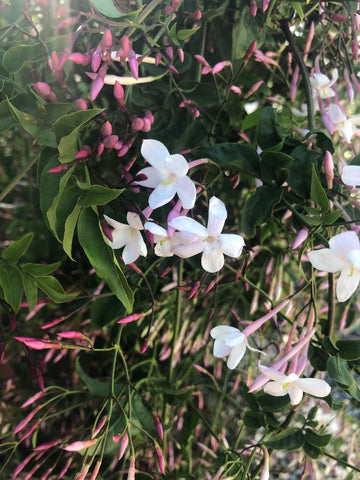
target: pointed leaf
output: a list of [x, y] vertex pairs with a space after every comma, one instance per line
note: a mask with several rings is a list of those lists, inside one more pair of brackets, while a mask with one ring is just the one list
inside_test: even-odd
[[49, 264], [41, 264], [27, 263], [22, 265], [22, 269], [29, 273], [33, 276], [45, 276], [51, 273], [59, 267], [60, 263], [61, 262], [55, 262], [57, 263]]
[[360, 359], [360, 340], [339, 340], [336, 342], [336, 346], [339, 350], [339, 355], [344, 359], [348, 361], [354, 361]]
[[77, 222], [82, 208], [80, 205], [76, 205], [74, 209], [67, 218], [65, 223], [63, 243], [63, 248], [66, 254], [73, 260], [72, 253], [72, 248], [73, 238]]
[[320, 206], [323, 214], [327, 214], [330, 209], [330, 205], [324, 189], [322, 186], [318, 176], [316, 170], [315, 166], [313, 164], [312, 172], [311, 187], [310, 196], [315, 204]]
[[31, 233], [27, 234], [4, 249], [1, 254], [1, 257], [9, 263], [14, 264], [18, 262], [19, 258], [25, 254], [29, 247], [35, 234]]
[[82, 206], [87, 207], [95, 205], [104, 205], [110, 202], [118, 197], [125, 189], [115, 189], [106, 187], [99, 185], [89, 185], [85, 183], [77, 181], [77, 183], [80, 189], [84, 190], [84, 192], [81, 196], [78, 203]]
[[23, 295], [23, 290], [22, 277], [19, 271], [15, 266], [8, 264], [0, 263], [0, 285], [4, 293], [4, 298], [7, 303], [11, 306], [15, 313], [18, 311], [20, 303], [22, 299]]
[[297, 450], [303, 446], [304, 442], [304, 437], [303, 433], [300, 429], [295, 427], [291, 427], [277, 434], [271, 436], [265, 441], [265, 445], [269, 448], [272, 448], [276, 450], [285, 450], [290, 451]]
[[36, 282], [38, 287], [49, 297], [50, 297], [53, 302], [57, 303], [61, 303], [70, 301], [74, 299], [80, 292], [66, 293], [64, 292], [63, 288], [60, 283], [55, 277], [51, 276], [40, 276], [36, 278]]
[[28, 302], [28, 307], [29, 311], [32, 311], [35, 306], [37, 302], [37, 298], [38, 289], [35, 281], [33, 277], [23, 272], [22, 279], [25, 294], [27, 302]]

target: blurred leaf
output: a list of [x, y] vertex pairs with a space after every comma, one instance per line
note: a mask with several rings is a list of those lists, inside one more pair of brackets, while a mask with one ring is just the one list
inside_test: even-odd
[[7, 303], [11, 306], [15, 313], [18, 311], [20, 303], [22, 299], [23, 295], [23, 288], [22, 277], [18, 269], [14, 265], [6, 264], [2, 262], [0, 264], [0, 285], [4, 293], [4, 298]]
[[259, 176], [260, 174], [260, 159], [256, 151], [251, 146], [237, 143], [223, 143], [200, 149], [199, 156], [208, 158], [218, 164], [230, 168], [235, 171], [244, 172]]
[[304, 17], [304, 13], [300, 2], [294, 1], [290, 1], [290, 4], [294, 10], [298, 13], [299, 16], [301, 21], [303, 21]]
[[319, 205], [323, 214], [327, 214], [330, 209], [330, 205], [324, 189], [322, 186], [316, 171], [315, 165], [313, 165], [312, 170], [311, 186], [310, 197], [316, 205]]
[[139, 10], [135, 11], [128, 14], [120, 12], [114, 5], [114, 2], [111, 0], [90, 0], [90, 2], [96, 10], [97, 10], [103, 15], [110, 18], [124, 19], [134, 17], [141, 11]]
[[327, 151], [328, 151], [333, 154], [334, 153], [334, 149], [331, 137], [329, 133], [325, 130], [319, 129], [314, 129], [310, 131], [309, 131], [305, 137], [307, 139], [311, 137], [315, 137], [316, 139], [316, 145], [321, 149], [323, 154]]
[[323, 220], [325, 225], [333, 225], [342, 215], [342, 211], [340, 210], [334, 210], [324, 215], [324, 216]]
[[259, 145], [262, 150], [269, 149], [275, 150], [279, 150], [282, 148], [283, 142], [279, 124], [274, 111], [273, 107], [264, 107], [261, 111], [260, 118], [258, 126], [258, 134], [257, 136]]
[[106, 282], [109, 287], [126, 308], [127, 312], [131, 313], [133, 306], [133, 293], [129, 287], [125, 277], [120, 268], [117, 262], [112, 249], [106, 244], [102, 234], [97, 216], [91, 209], [83, 209], [80, 215], [78, 223], [78, 235], [79, 241], [90, 263], [95, 269], [97, 275]]
[[286, 182], [297, 196], [308, 199], [310, 195], [311, 181], [312, 167], [316, 160], [320, 158], [319, 154], [313, 151], [307, 149], [305, 145], [300, 145], [291, 151], [291, 155], [295, 160], [289, 165], [289, 174]]
[[[95, 378], [90, 377], [84, 370], [81, 365], [79, 356], [76, 357], [75, 369], [81, 380], [85, 385], [88, 388], [89, 392], [97, 396], [106, 397], [110, 395], [110, 381], [104, 382], [106, 381], [101, 381]], [[114, 387], [115, 395], [120, 395], [122, 388], [123, 388], [121, 384], [115, 383]]]
[[29, 311], [32, 311], [35, 306], [37, 302], [37, 297], [38, 289], [35, 281], [33, 277], [23, 272], [22, 277], [23, 286], [27, 302], [28, 302], [28, 307]]
[[182, 41], [185, 40], [196, 33], [199, 29], [201, 27], [194, 27], [196, 28], [187, 29], [183, 29], [178, 31], [176, 35], [178, 39]]
[[290, 156], [281, 152], [265, 150], [260, 154], [261, 158], [261, 163], [260, 167], [261, 171], [261, 179], [270, 182], [275, 181], [279, 186], [282, 185], [287, 178], [288, 174], [288, 167], [294, 159]]
[[339, 340], [336, 342], [336, 346], [339, 350], [339, 356], [348, 361], [354, 361], [360, 359], [360, 340]]
[[281, 200], [283, 192], [280, 187], [263, 185], [255, 190], [255, 191], [247, 201], [242, 212], [241, 225], [241, 230], [249, 239], [255, 235], [255, 227], [270, 219], [272, 214], [273, 209]]
[[305, 453], [308, 457], [312, 459], [316, 459], [323, 453], [321, 449], [317, 447], [312, 445], [305, 440], [303, 447]]
[[339, 384], [345, 387], [349, 387], [353, 384], [354, 380], [352, 376], [350, 371], [349, 371], [347, 362], [339, 356], [333, 356], [328, 359], [327, 366], [327, 371], [330, 377], [334, 380]]
[[304, 437], [303, 433], [300, 428], [292, 427], [274, 435], [271, 435], [266, 439], [265, 444], [268, 448], [271, 448], [277, 450], [283, 450], [292, 451], [297, 450], [303, 446], [304, 442]]
[[330, 441], [333, 435], [329, 434], [320, 434], [312, 430], [306, 428], [305, 433], [305, 440], [311, 445], [315, 447], [322, 448], [326, 446]]
[[29, 247], [33, 239], [34, 235], [33, 233], [29, 233], [24, 236], [7, 247], [2, 251], [1, 256], [6, 261], [11, 264], [16, 264], [21, 257], [25, 254]]
[[65, 293], [59, 281], [55, 277], [51, 276], [37, 276], [36, 279], [37, 286], [49, 297], [50, 297], [52, 301], [56, 303], [60, 303], [67, 302], [73, 300], [77, 295], [78, 297], [79, 292]]
[[259, 392], [256, 396], [256, 398], [261, 408], [266, 412], [270, 412], [272, 413], [282, 411], [289, 408], [289, 398], [287, 394], [281, 397], [277, 397], [267, 394], [263, 392]]
[[121, 318], [120, 316], [123, 312], [123, 307], [116, 297], [115, 296], [102, 298], [95, 298], [90, 307], [90, 316], [91, 324], [94, 329], [102, 329], [104, 326]]
[[11, 103], [8, 99], [8, 105], [10, 110], [15, 117], [19, 122], [24, 129], [34, 138], [38, 137], [44, 128], [42, 123], [37, 119], [28, 114], [21, 111], [11, 104]]
[[106, 187], [99, 185], [89, 185], [85, 183], [77, 181], [77, 184], [80, 189], [84, 191], [84, 192], [79, 199], [78, 204], [83, 207], [89, 207], [95, 205], [104, 205], [110, 202], [118, 197], [125, 189], [115, 189]]
[[261, 413], [252, 411], [247, 411], [243, 417], [243, 421], [246, 427], [253, 429], [257, 429], [265, 425], [265, 422], [264, 417]]

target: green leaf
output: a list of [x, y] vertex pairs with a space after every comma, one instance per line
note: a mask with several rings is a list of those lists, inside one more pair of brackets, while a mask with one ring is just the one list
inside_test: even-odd
[[0, 285], [4, 293], [4, 298], [7, 303], [11, 306], [15, 313], [18, 311], [20, 303], [22, 299], [23, 293], [23, 288], [22, 277], [18, 269], [13, 265], [1, 263], [0, 266]]
[[310, 444], [305, 440], [303, 447], [305, 453], [308, 457], [312, 459], [316, 459], [323, 453], [321, 449]]
[[294, 10], [298, 13], [299, 16], [301, 21], [303, 21], [304, 17], [304, 13], [300, 2], [294, 1], [290, 1], [290, 4]]
[[267, 394], [263, 392], [259, 392], [256, 396], [256, 400], [257, 400], [261, 408], [266, 412], [272, 412], [270, 413], [282, 411], [289, 408], [289, 396], [285, 395], [281, 397], [277, 397]]
[[243, 417], [243, 421], [246, 427], [253, 429], [257, 429], [265, 425], [265, 421], [264, 417], [261, 413], [252, 411], [247, 411]]
[[327, 366], [327, 371], [330, 377], [334, 380], [339, 384], [345, 387], [349, 387], [353, 384], [354, 380], [352, 376], [350, 371], [349, 371], [347, 362], [338, 355], [337, 356], [333, 356], [328, 359]]
[[344, 359], [348, 361], [354, 361], [360, 359], [360, 340], [339, 340], [336, 342], [336, 346], [339, 350], [339, 355]]
[[281, 150], [283, 143], [280, 127], [274, 110], [272, 107], [264, 107], [261, 112], [260, 119], [258, 126], [258, 141], [259, 145], [262, 150], [270, 149], [275, 150]]
[[194, 27], [196, 28], [187, 29], [183, 29], [178, 31], [176, 35], [178, 40], [180, 40], [182, 41], [193, 35], [198, 31], [200, 27]]
[[94, 268], [98, 276], [105, 281], [111, 290], [122, 303], [127, 311], [131, 313], [133, 306], [133, 293], [129, 287], [125, 277], [118, 264], [113, 251], [106, 243], [102, 234], [97, 216], [91, 209], [83, 209], [80, 215], [78, 223], [78, 235], [79, 241], [89, 261]]
[[[96, 396], [105, 397], [109, 396], [110, 392], [110, 382], [101, 381], [95, 378], [90, 377], [84, 370], [81, 366], [79, 356], [76, 356], [75, 369], [81, 380], [85, 385], [88, 388], [89, 392]], [[115, 384], [115, 395], [120, 395], [121, 391], [123, 387], [119, 384]]]
[[79, 199], [78, 204], [83, 207], [87, 207], [100, 205], [104, 205], [110, 202], [118, 197], [125, 189], [115, 189], [106, 187], [99, 185], [89, 185], [85, 183], [78, 181], [77, 184], [80, 189], [84, 190], [84, 192]]
[[40, 276], [35, 279], [38, 287], [49, 297], [50, 297], [53, 302], [57, 303], [61, 303], [70, 301], [74, 299], [80, 292], [66, 293], [64, 292], [63, 288], [60, 283], [55, 277], [51, 276]]
[[25, 254], [29, 247], [35, 234], [29, 233], [24, 236], [7, 247], [2, 251], [1, 256], [4, 260], [11, 264], [16, 264], [21, 257]]
[[73, 260], [72, 255], [72, 248], [73, 238], [77, 222], [82, 208], [80, 205], [76, 205], [74, 209], [67, 218], [65, 224], [63, 242], [63, 248], [66, 254]]
[[283, 192], [282, 189], [276, 186], [271, 186], [263, 185], [254, 192], [247, 201], [242, 212], [241, 227], [242, 232], [249, 238], [253, 237], [255, 234], [255, 227], [270, 219], [272, 214], [273, 209], [281, 200]]
[[37, 119], [28, 114], [23, 112], [18, 109], [8, 100], [8, 105], [11, 112], [21, 125], [32, 137], [37, 138], [42, 131], [44, 127], [42, 123]]
[[291, 427], [277, 434], [269, 436], [265, 443], [266, 447], [278, 450], [283, 450], [292, 451], [297, 450], [303, 446], [304, 442], [304, 437], [303, 433], [301, 429], [295, 427]]
[[218, 164], [226, 167], [238, 172], [244, 172], [259, 176], [260, 172], [260, 159], [256, 151], [251, 146], [235, 143], [224, 143], [206, 147], [205, 149], [201, 149], [199, 156], [206, 157]]
[[319, 434], [313, 430], [307, 429], [305, 431], [305, 440], [311, 445], [315, 447], [322, 448], [326, 446], [330, 441], [333, 435], [329, 434]]
[[288, 170], [287, 168], [291, 163], [294, 159], [292, 157], [284, 153], [273, 151], [266, 150], [261, 153], [261, 178], [265, 181], [275, 181], [278, 185], [282, 185], [287, 178], [288, 174]]
[[94, 329], [103, 329], [104, 326], [121, 318], [120, 316], [123, 312], [123, 307], [115, 296], [109, 297], [102, 297], [94, 299], [90, 306], [90, 316], [91, 324]]
[[329, 133], [325, 130], [321, 129], [314, 129], [310, 131], [309, 131], [305, 137], [306, 139], [315, 137], [317, 146], [321, 149], [323, 154], [327, 151], [328, 151], [333, 154], [334, 153], [334, 149], [331, 137]]
[[38, 299], [37, 293], [38, 291], [36, 283], [33, 277], [23, 272], [22, 277], [23, 286], [26, 298], [28, 305], [29, 311], [32, 311], [35, 306], [37, 302], [37, 297]]
[[338, 210], [334, 210], [334, 211], [328, 213], [324, 215], [323, 221], [325, 225], [333, 225], [342, 215], [342, 211]]
[[324, 189], [322, 186], [316, 171], [315, 165], [313, 165], [312, 170], [311, 189], [310, 193], [310, 197], [316, 205], [319, 205], [323, 214], [327, 214], [330, 209], [330, 205]]
[[45, 276], [51, 273], [55, 270], [60, 266], [60, 262], [55, 262], [57, 263], [49, 264], [41, 264], [27, 263], [22, 265], [22, 269], [29, 273], [33, 276]]
[[290, 152], [294, 160], [289, 167], [289, 174], [287, 179], [287, 183], [296, 195], [303, 198], [309, 198], [310, 193], [312, 165], [320, 158], [319, 154], [306, 148], [305, 145], [299, 145]]
[[[102, 14], [103, 15], [110, 18], [119, 18], [123, 17], [125, 18], [129, 16], [129, 14], [125, 14], [119, 11], [114, 5], [113, 1], [111, 0], [90, 0], [90, 2], [96, 10]], [[132, 16], [138, 12], [131, 12]]]

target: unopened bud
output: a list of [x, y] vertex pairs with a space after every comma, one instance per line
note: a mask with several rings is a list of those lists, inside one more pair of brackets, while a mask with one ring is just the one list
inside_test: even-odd
[[133, 322], [139, 319], [144, 317], [146, 315], [143, 313], [139, 313], [141, 314], [134, 314], [128, 315], [128, 316], [123, 318], [118, 321], [116, 322], [120, 324], [125, 324]]
[[179, 48], [178, 51], [177, 51], [180, 62], [183, 63], [184, 61], [184, 52], [182, 48]]
[[157, 432], [161, 440], [163, 439], [163, 429], [162, 424], [160, 420], [160, 419], [157, 414], [153, 413], [152, 415]]
[[293, 250], [299, 247], [305, 241], [308, 236], [308, 231], [306, 228], [302, 228], [297, 234], [291, 247]]
[[135, 52], [132, 50], [130, 50], [128, 56], [128, 61], [130, 70], [133, 76], [136, 80], [139, 78], [138, 65], [138, 64]]
[[60, 164], [62, 165], [58, 165], [54, 167], [53, 167], [46, 172], [48, 173], [59, 173], [67, 170], [70, 167], [66, 164]]
[[196, 10], [196, 11], [190, 14], [189, 17], [194, 20], [200, 20], [202, 18], [202, 14], [200, 10]]
[[341, 14], [335, 13], [336, 14], [332, 14], [330, 17], [333, 21], [337, 23], [341, 23], [347, 21], [347, 17]]
[[108, 28], [104, 33], [101, 41], [100, 44], [103, 50], [109, 50], [112, 46], [113, 41], [112, 38], [112, 34], [110, 30]]
[[87, 110], [88, 108], [88, 101], [84, 99], [81, 98], [76, 100], [75, 105], [76, 109], [80, 111]]
[[140, 349], [140, 354], [146, 353], [144, 352], [147, 350], [149, 343], [148, 344], [148, 339], [145, 339], [145, 340], [142, 345]]
[[150, 131], [151, 129], [151, 123], [150, 119], [145, 117], [143, 120], [143, 125], [144, 123], [142, 130], [142, 131], [146, 133]]
[[257, 12], [257, 7], [256, 0], [250, 0], [250, 15], [254, 17], [256, 16]]
[[144, 126], [144, 120], [138, 117], [137, 117], [133, 119], [131, 124], [132, 130], [134, 133], [142, 130]]
[[111, 135], [112, 133], [112, 126], [110, 122], [108, 121], [107, 121], [102, 125], [101, 129], [101, 133], [103, 137], [106, 137]]
[[101, 62], [101, 54], [99, 51], [95, 51], [91, 58], [91, 67], [93, 72], [97, 72], [100, 66]]
[[247, 63], [249, 59], [250, 59], [254, 52], [256, 48], [256, 40], [254, 40], [250, 45], [247, 50], [244, 59], [244, 63]]
[[161, 448], [157, 444], [156, 448], [156, 452], [158, 459], [158, 463], [160, 472], [164, 475], [165, 475], [165, 462], [163, 454]]
[[327, 188], [332, 190], [333, 186], [334, 172], [334, 167], [333, 158], [330, 152], [326, 151], [324, 158], [324, 170], [326, 178], [327, 184]]

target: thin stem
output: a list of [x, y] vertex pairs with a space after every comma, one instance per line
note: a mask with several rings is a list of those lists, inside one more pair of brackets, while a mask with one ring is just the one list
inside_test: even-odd
[[[172, 346], [170, 360], [169, 370], [168, 377], [168, 381], [169, 385], [173, 382], [174, 370], [173, 366], [176, 347], [178, 337], [180, 328], [181, 321], [182, 299], [182, 292], [179, 288], [176, 293], [176, 313], [175, 324], [172, 341]], [[178, 286], [181, 286], [183, 277], [183, 260], [181, 260], [178, 265]]]
[[5, 188], [1, 193], [0, 196], [0, 202], [9, 194], [18, 183], [26, 174], [36, 163], [38, 160], [40, 156], [41, 152], [40, 152], [31, 160], [29, 164], [24, 167], [16, 176]]

